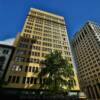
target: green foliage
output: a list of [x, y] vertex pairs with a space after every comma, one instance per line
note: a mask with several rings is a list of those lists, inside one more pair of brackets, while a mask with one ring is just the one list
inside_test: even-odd
[[55, 92], [60, 91], [64, 91], [64, 86], [68, 87], [65, 89], [70, 90], [72, 88], [73, 88], [75, 80], [74, 79], [74, 75], [73, 66], [67, 62], [67, 60], [62, 57], [61, 52], [55, 51], [53, 52], [52, 52], [46, 56], [44, 61], [41, 61], [40, 65], [41, 64], [42, 66], [46, 66], [42, 68], [40, 74], [39, 72], [39, 77], [42, 78], [46, 79], [45, 80], [45, 81], [41, 83], [40, 88], [47, 89], [51, 90], [53, 93], [53, 91]]

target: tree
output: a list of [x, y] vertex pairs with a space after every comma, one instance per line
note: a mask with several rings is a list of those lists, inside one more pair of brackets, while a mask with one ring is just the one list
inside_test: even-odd
[[[67, 60], [62, 57], [61, 52], [56, 51], [52, 52], [45, 57], [45, 60], [40, 62], [40, 64], [41, 64], [43, 68], [41, 68], [41, 70], [39, 74], [39, 77], [43, 79], [45, 81], [40, 84], [40, 88], [44, 89], [48, 89], [55, 92], [59, 91], [70, 90], [72, 88], [73, 88], [75, 80], [74, 79], [74, 73], [72, 64], [69, 64]], [[66, 89], [63, 88], [66, 87]]]

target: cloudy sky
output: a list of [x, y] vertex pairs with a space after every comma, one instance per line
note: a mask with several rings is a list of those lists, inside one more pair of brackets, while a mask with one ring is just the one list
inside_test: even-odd
[[71, 39], [75, 33], [76, 32], [78, 31], [81, 26], [83, 26], [86, 21], [91, 20], [97, 22], [99, 25], [100, 23], [100, 0], [0, 0], [0, 41], [1, 41], [5, 39], [12, 38], [16, 36], [17, 32], [20, 32], [22, 30], [26, 16], [27, 16], [28, 12], [31, 7], [43, 10], [54, 13], [60, 15], [64, 16], [65, 18], [66, 23], [68, 31], [68, 34]]

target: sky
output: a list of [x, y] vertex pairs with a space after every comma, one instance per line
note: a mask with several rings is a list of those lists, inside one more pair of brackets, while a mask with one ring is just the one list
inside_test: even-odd
[[0, 41], [10, 38], [14, 38], [19, 31], [20, 33], [22, 29], [27, 15], [29, 10], [31, 7], [34, 8], [40, 9], [49, 12], [54, 13], [59, 15], [64, 16], [66, 22], [66, 26], [68, 31], [68, 35], [70, 39], [72, 39], [75, 33], [89, 20], [96, 22], [99, 24], [100, 24], [100, 0], [0, 0]]

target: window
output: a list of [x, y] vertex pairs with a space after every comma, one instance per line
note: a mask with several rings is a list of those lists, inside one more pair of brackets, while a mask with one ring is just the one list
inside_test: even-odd
[[39, 81], [41, 82], [38, 83], [42, 84], [42, 78], [41, 77]]
[[12, 79], [12, 83], [15, 83], [16, 79], [16, 76], [13, 76]]
[[25, 83], [26, 81], [26, 77], [23, 77], [23, 82], [21, 83]]
[[27, 77], [27, 82], [29, 85], [30, 79], [30, 77]]
[[36, 41], [35, 45], [36, 44], [41, 45], [41, 41]]
[[86, 36], [87, 32], [84, 28], [84, 32]]
[[84, 39], [84, 33], [82, 31], [82, 36]]
[[34, 78], [32, 76], [30, 82], [32, 84], [34, 80]]
[[22, 71], [23, 66], [21, 65], [13, 65], [11, 68], [12, 71]]
[[40, 47], [38, 46], [32, 46], [32, 49], [36, 50], [40, 50]]
[[26, 43], [30, 42], [29, 41], [29, 39], [27, 38], [21, 38], [21, 40], [19, 41]]
[[15, 60], [17, 62], [24, 62], [25, 58], [23, 57], [16, 57]]
[[34, 63], [39, 63], [40, 62], [39, 59], [33, 59], [34, 61]]
[[34, 78], [34, 84], [38, 83], [37, 82], [37, 78]]
[[35, 72], [37, 73], [38, 72], [38, 68], [37, 66]]
[[62, 48], [62, 46], [60, 45], [54, 44], [53, 47], [56, 48]]
[[51, 52], [53, 50], [49, 48], [44, 48], [43, 46], [42, 50], [45, 51]]
[[31, 54], [34, 56], [40, 56], [40, 53], [38, 52], [32, 52]]
[[43, 40], [48, 42], [52, 42], [52, 39], [47, 38], [43, 38]]
[[28, 44], [21, 43], [20, 42], [19, 47], [24, 48], [28, 48]]
[[35, 67], [33, 67], [32, 70], [33, 73], [35, 71]]
[[17, 50], [16, 53], [18, 55], [23, 55], [24, 54], [25, 55], [26, 54], [26, 50]]
[[9, 50], [5, 49], [3, 50], [3, 54], [8, 54], [9, 52]]
[[28, 29], [25, 29], [24, 32], [31, 33], [32, 31]]
[[47, 46], [51, 47], [53, 45], [50, 43], [43, 42], [43, 46]]
[[8, 81], [9, 82], [11, 82], [12, 76], [9, 76]]
[[19, 75], [18, 77], [17, 75], [16, 82], [17, 83], [19, 83], [20, 79]]
[[29, 72], [31, 72], [31, 67], [29, 67]]
[[28, 70], [28, 66], [25, 67], [25, 72], [29, 71]]
[[40, 39], [41, 41], [41, 37], [39, 36], [34, 36], [33, 34], [33, 39]]

